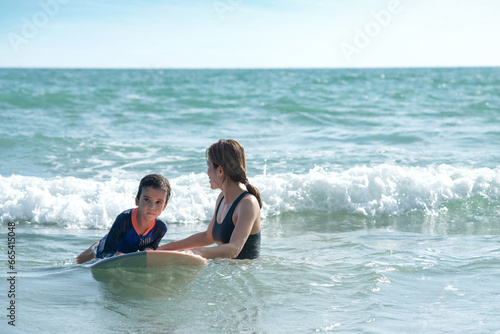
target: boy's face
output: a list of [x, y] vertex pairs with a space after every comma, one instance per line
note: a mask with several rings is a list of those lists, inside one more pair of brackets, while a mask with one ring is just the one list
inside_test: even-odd
[[149, 220], [156, 218], [160, 215], [167, 205], [166, 200], [166, 192], [160, 189], [148, 186], [142, 189], [141, 197], [139, 198], [136, 197], [136, 204], [138, 207], [138, 213], [142, 215], [145, 218]]

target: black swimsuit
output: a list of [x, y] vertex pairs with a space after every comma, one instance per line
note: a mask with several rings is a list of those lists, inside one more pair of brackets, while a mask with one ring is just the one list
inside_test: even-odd
[[[235, 227], [233, 223], [232, 218], [234, 211], [236, 207], [242, 198], [250, 192], [244, 192], [235, 200], [224, 219], [220, 225], [217, 221], [218, 211], [221, 203], [224, 198], [223, 196], [217, 207], [215, 216], [215, 220], [212, 231], [212, 234], [214, 241], [225, 243], [229, 243], [231, 237]], [[243, 248], [236, 259], [254, 259], [259, 257], [260, 251], [260, 247], [261, 235], [260, 231], [257, 233], [249, 236]]]

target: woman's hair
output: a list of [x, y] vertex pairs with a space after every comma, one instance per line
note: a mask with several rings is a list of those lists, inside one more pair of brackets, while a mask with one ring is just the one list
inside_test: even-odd
[[140, 199], [142, 192], [144, 188], [149, 186], [158, 189], [163, 190], [166, 194], [166, 199], [165, 203], [168, 203], [171, 193], [171, 188], [169, 183], [168, 180], [161, 175], [159, 174], [149, 174], [142, 178], [138, 189], [137, 198]]
[[231, 180], [245, 184], [248, 192], [255, 196], [258, 201], [260, 207], [262, 208], [262, 201], [258, 189], [252, 185], [248, 183], [246, 172], [246, 163], [244, 149], [237, 141], [229, 139], [222, 139], [213, 144], [207, 149], [206, 154], [207, 158], [213, 164], [216, 169], [219, 165], [223, 169], [225, 177], [228, 176]]

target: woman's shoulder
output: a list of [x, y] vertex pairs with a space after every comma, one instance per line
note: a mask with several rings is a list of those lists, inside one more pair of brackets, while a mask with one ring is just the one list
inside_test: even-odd
[[248, 192], [247, 193], [241, 200], [240, 203], [243, 206], [248, 207], [252, 207], [252, 208], [256, 207], [260, 209], [260, 207], [257, 198], [252, 194]]

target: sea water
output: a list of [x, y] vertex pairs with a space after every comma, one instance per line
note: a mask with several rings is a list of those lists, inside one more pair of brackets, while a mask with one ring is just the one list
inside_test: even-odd
[[[351, 333], [500, 333], [500, 68], [494, 68], [407, 69], [145, 70], [0, 69], [0, 152], [1, 310], [0, 333], [79, 333], [98, 332], [151, 333], [295, 333], [326, 332]], [[110, 272], [107, 281], [94, 276], [89, 264], [77, 265], [74, 257], [105, 234], [118, 213], [133, 206], [139, 180], [148, 173], [161, 173], [171, 181], [173, 196], [161, 217], [169, 227], [162, 243], [185, 237], [205, 229], [213, 215], [218, 192], [210, 189], [207, 175], [205, 149], [220, 138], [236, 138], [245, 148], [249, 181], [260, 189], [263, 201], [261, 258], [251, 261], [215, 259], [202, 268], [177, 268], [148, 273]]]

